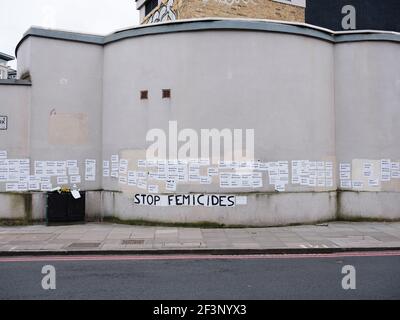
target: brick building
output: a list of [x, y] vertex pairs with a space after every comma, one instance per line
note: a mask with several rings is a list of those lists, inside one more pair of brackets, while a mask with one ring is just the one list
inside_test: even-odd
[[137, 8], [140, 12], [140, 20], [142, 24], [188, 19], [208, 18], [212, 17], [227, 18], [247, 18], [264, 19], [279, 20], [297, 22], [305, 22], [305, 12], [306, 0], [136, 0], [136, 4]]

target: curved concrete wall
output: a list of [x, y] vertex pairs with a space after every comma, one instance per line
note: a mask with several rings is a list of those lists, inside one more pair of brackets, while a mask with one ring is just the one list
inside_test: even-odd
[[400, 139], [400, 47], [399, 43], [381, 42], [364, 42], [360, 43], [347, 43], [335, 45], [335, 100], [337, 128], [336, 132], [337, 156], [339, 160], [346, 160], [363, 157], [367, 159], [373, 159], [377, 156], [383, 158], [400, 159], [400, 153], [399, 143]]
[[[400, 219], [399, 202], [400, 180], [387, 183], [376, 192], [339, 191], [338, 163], [366, 159], [400, 159], [399, 150], [400, 90], [399, 67], [400, 35], [387, 33], [338, 35], [305, 27], [264, 22], [218, 21], [217, 20], [166, 24], [126, 30], [104, 37], [32, 29], [21, 42], [17, 49], [22, 58], [19, 70], [30, 70], [32, 74], [31, 109], [37, 111], [32, 117], [31, 160], [51, 156], [48, 160], [76, 158], [81, 162], [88, 158], [98, 160], [96, 182], [82, 182], [81, 189], [88, 190], [87, 207], [89, 216], [115, 216], [125, 219], [159, 220], [173, 222], [210, 221], [227, 224], [276, 225], [295, 223], [308, 223], [340, 217], [373, 217]], [[296, 160], [304, 159], [334, 162], [333, 186], [323, 188], [288, 185], [284, 193], [276, 193], [263, 174], [264, 187], [256, 189], [220, 189], [218, 181], [211, 185], [185, 184], [178, 186], [177, 193], [228, 193], [247, 195], [247, 205], [232, 208], [176, 207], [146, 207], [133, 205], [133, 193], [146, 193], [136, 188], [121, 186], [115, 178], [101, 177], [101, 160], [109, 160], [113, 153], [131, 161], [129, 170], [136, 170], [136, 159], [145, 159], [147, 130], [158, 128], [168, 131], [169, 120], [177, 120], [179, 129], [255, 129], [255, 158], [263, 161]], [[88, 115], [90, 132], [86, 144], [70, 146], [48, 144], [48, 129], [43, 127], [56, 104], [59, 113], [84, 113]], [[171, 89], [172, 99], [161, 99], [161, 89]], [[140, 90], [149, 90], [149, 100], [140, 100]], [[371, 202], [367, 210], [362, 204], [366, 198]], [[75, 61], [80, 63], [78, 70], [70, 65]]]
[[[264, 161], [307, 159], [334, 160], [335, 153], [334, 92], [334, 59], [333, 44], [317, 39], [284, 34], [254, 32], [250, 35], [247, 31], [210, 31], [153, 35], [146, 37], [128, 39], [106, 45], [104, 55], [104, 87], [103, 106], [104, 118], [108, 120], [103, 123], [103, 155], [105, 159], [123, 150], [125, 154], [143, 154], [149, 143], [145, 142], [146, 133], [153, 128], [160, 128], [168, 132], [168, 121], [177, 120], [179, 129], [191, 128], [196, 130], [218, 128], [255, 129], [255, 158]], [[307, 192], [317, 189], [310, 187], [290, 186], [287, 191], [304, 193], [283, 196], [263, 194], [248, 197], [247, 207], [208, 209], [149, 208], [129, 205], [129, 197], [116, 195], [123, 204], [112, 209], [121, 217], [125, 219], [133, 218], [175, 221], [212, 221], [220, 223], [262, 225], [308, 222], [335, 218], [336, 202], [326, 191], [336, 190], [336, 185], [314, 194]], [[180, 193], [194, 192], [223, 193], [229, 192], [251, 194], [251, 189], [222, 190], [217, 182], [211, 185], [185, 184], [177, 187]], [[118, 183], [118, 179], [103, 178], [103, 189], [108, 190], [125, 190]], [[167, 100], [161, 98], [162, 88], [171, 88], [172, 98]], [[268, 184], [264, 177], [264, 187], [256, 190], [260, 192], [272, 192], [275, 188]], [[149, 90], [149, 100], [139, 100], [139, 90]], [[119, 65], [124, 65], [122, 73]]]
[[[389, 159], [396, 160], [400, 159], [400, 47], [399, 43], [383, 42], [363, 42], [359, 43], [344, 43], [335, 45], [335, 94], [337, 158], [339, 162], [350, 162], [354, 159]], [[381, 185], [380, 192], [343, 192], [340, 196], [340, 213], [342, 217], [400, 219], [400, 180], [393, 179]], [[357, 164], [353, 160], [353, 166]]]
[[[97, 45], [37, 37], [28, 38], [29, 45], [22, 44], [18, 52], [22, 59], [18, 61], [18, 74], [29, 71], [33, 84], [30, 90], [30, 102], [31, 106], [30, 121], [30, 158], [33, 172], [34, 161], [77, 160], [80, 168], [79, 173], [82, 177], [81, 189], [101, 189], [101, 178], [93, 182], [84, 181], [85, 169], [85, 159], [95, 159], [100, 164], [102, 145], [101, 136], [102, 112], [103, 49]], [[97, 167], [97, 177], [101, 177], [101, 168]]]
[[[250, 36], [247, 31], [212, 31], [178, 33], [129, 39], [107, 45], [104, 54], [104, 84], [103, 109], [105, 121], [103, 128], [103, 156], [107, 158], [122, 149], [147, 149], [146, 134], [151, 128], [160, 128], [168, 132], [168, 120], [178, 121], [178, 129], [191, 128], [200, 133], [200, 129], [215, 128], [221, 130], [225, 128], [255, 129], [255, 158], [264, 161], [307, 159], [331, 159], [335, 156], [333, 44], [315, 39], [282, 34], [254, 33]], [[171, 89], [173, 98], [165, 100], [160, 97], [163, 88]], [[144, 89], [149, 90], [149, 100], [140, 100], [139, 92]], [[108, 180], [103, 182], [106, 189], [119, 188]], [[201, 191], [192, 186], [184, 191]], [[273, 189], [266, 187], [264, 191]]]

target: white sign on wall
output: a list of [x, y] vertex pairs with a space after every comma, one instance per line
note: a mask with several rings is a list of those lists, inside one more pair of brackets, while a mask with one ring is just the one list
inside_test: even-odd
[[167, 195], [145, 194], [134, 194], [134, 205], [151, 206], [161, 207], [174, 206], [185, 206], [189, 207], [193, 206], [216, 207], [234, 207], [237, 205], [247, 205], [247, 197], [243, 196], [228, 195], [206, 194], [171, 194]]
[[289, 4], [297, 6], [304, 7], [305, 9], [306, 5], [306, 0], [273, 0], [274, 2], [278, 2], [286, 4]]
[[6, 116], [0, 116], [0, 130], [7, 130], [8, 122], [8, 117]]

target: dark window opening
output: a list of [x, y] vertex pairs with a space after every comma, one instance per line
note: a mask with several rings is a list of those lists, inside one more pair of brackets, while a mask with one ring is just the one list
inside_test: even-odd
[[162, 92], [162, 98], [171, 98], [171, 90], [169, 89], [163, 89]]
[[158, 0], [148, 0], [145, 5], [145, 16], [146, 16], [150, 13], [151, 13], [152, 10], [158, 6]]
[[142, 90], [144, 91], [140, 91], [140, 99], [143, 100], [147, 100], [148, 98], [148, 91], [146, 90]]

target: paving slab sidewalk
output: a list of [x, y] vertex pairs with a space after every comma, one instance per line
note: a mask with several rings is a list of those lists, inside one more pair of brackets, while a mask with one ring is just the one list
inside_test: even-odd
[[385, 223], [381, 222], [334, 222], [329, 224], [282, 227], [231, 229], [212, 229], [134, 226], [104, 223], [89, 223], [80, 225], [56, 226], [34, 225], [30, 226], [0, 227], [0, 255], [53, 254], [112, 254], [191, 253], [232, 254], [237, 253], [316, 253], [364, 250], [400, 250], [400, 222]]

